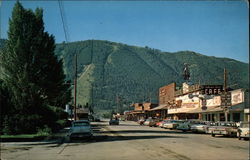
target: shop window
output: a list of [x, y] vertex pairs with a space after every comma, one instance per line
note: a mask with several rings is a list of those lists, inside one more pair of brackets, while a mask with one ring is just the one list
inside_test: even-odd
[[240, 113], [233, 113], [233, 121], [238, 122], [240, 121]]
[[220, 113], [220, 118], [219, 116], [220, 121], [225, 121], [225, 114], [224, 113]]
[[202, 116], [204, 121], [208, 121], [207, 116], [207, 114], [203, 114]]
[[207, 116], [207, 121], [211, 121], [210, 116], [210, 114], [205, 115]]
[[215, 123], [216, 119], [216, 115], [214, 114], [212, 114], [212, 121], [214, 121]]

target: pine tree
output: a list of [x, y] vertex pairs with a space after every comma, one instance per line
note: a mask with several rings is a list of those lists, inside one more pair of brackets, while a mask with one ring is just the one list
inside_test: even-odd
[[3, 69], [3, 79], [9, 90], [12, 96], [13, 112], [11, 116], [11, 122], [10, 127], [14, 125], [16, 129], [13, 132], [19, 133], [24, 132], [35, 132], [36, 128], [48, 124], [50, 126], [58, 119], [52, 117], [55, 115], [49, 106], [61, 107], [71, 100], [69, 88], [69, 84], [65, 84], [65, 76], [62, 69], [63, 65], [62, 60], [58, 60], [54, 53], [55, 45], [55, 41], [53, 36], [44, 31], [43, 14], [43, 10], [38, 8], [34, 12], [28, 9], [24, 9], [20, 2], [17, 1], [13, 9], [12, 16], [9, 22], [8, 40], [7, 41], [6, 48], [1, 55], [1, 66]]

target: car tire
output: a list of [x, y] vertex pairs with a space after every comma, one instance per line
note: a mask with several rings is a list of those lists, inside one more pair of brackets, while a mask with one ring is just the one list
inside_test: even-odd
[[239, 140], [241, 140], [241, 135], [238, 131], [237, 135]]
[[211, 133], [211, 136], [214, 137], [215, 137], [215, 134]]

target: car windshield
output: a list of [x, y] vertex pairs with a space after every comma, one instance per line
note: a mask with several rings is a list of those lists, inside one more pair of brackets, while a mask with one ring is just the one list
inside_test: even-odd
[[237, 125], [233, 123], [220, 123], [220, 126], [229, 126], [233, 127]]
[[218, 123], [211, 123], [208, 125], [213, 126], [218, 126]]
[[89, 126], [89, 122], [74, 122], [74, 126]]

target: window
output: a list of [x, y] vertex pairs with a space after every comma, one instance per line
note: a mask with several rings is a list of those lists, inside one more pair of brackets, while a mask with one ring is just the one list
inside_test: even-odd
[[233, 121], [238, 122], [240, 121], [240, 113], [233, 113]]

